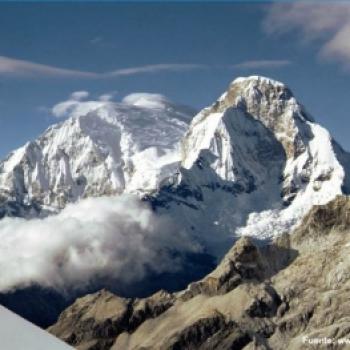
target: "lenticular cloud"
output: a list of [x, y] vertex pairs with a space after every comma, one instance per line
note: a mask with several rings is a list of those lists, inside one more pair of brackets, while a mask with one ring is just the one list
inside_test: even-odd
[[156, 216], [146, 204], [140, 202], [136, 196], [123, 195], [116, 197], [87, 198], [76, 204], [70, 204], [59, 214], [42, 219], [3, 218], [0, 222], [0, 267], [1, 271], [0, 291], [6, 291], [18, 287], [25, 287], [34, 284], [58, 289], [67, 288], [83, 288], [97, 277], [115, 279], [127, 282], [137, 281], [145, 277], [146, 271], [152, 271], [156, 273], [177, 271], [181, 266], [181, 254], [172, 254], [176, 251], [182, 253], [200, 251], [200, 247], [174, 225], [169, 218]]

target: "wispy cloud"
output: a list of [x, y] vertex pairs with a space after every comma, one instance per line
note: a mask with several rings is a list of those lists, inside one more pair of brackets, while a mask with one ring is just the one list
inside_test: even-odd
[[319, 58], [335, 60], [342, 63], [345, 67], [350, 68], [350, 5], [349, 3], [339, 3], [327, 4], [296, 2], [285, 4], [275, 4], [270, 6], [266, 17], [263, 24], [263, 28], [267, 33], [281, 35], [294, 32], [300, 35], [302, 40], [308, 42], [312, 41], [316, 42], [320, 45], [319, 52]]
[[71, 94], [71, 99], [76, 101], [80, 101], [89, 97], [90, 93], [87, 91], [83, 90], [81, 91], [76, 91]]
[[134, 67], [123, 69], [116, 70], [111, 72], [105, 73], [106, 76], [114, 77], [117, 76], [122, 76], [139, 74], [146, 73], [156, 73], [166, 71], [174, 71], [172, 72], [181, 71], [193, 70], [206, 69], [210, 66], [202, 64], [156, 64], [154, 65], [149, 65]]
[[66, 69], [42, 64], [35, 63], [30, 61], [20, 60], [8, 57], [0, 56], [0, 75], [12, 76], [27, 77], [47, 77], [80, 78], [97, 78], [98, 74], [90, 72], [86, 72], [77, 70]]
[[263, 68], [268, 69], [275, 69], [287, 66], [292, 64], [292, 62], [288, 60], [250, 60], [232, 65], [232, 68], [243, 69], [259, 69]]
[[195, 70], [208, 68], [208, 65], [198, 64], [173, 64], [165, 63], [141, 66], [119, 69], [113, 71], [100, 73], [83, 71], [78, 70], [66, 69], [48, 65], [40, 64], [34, 62], [22, 60], [1, 56], [0, 57], [0, 75], [20, 77], [34, 77], [38, 78], [43, 77], [68, 78], [102, 79], [136, 75], [141, 74], [164, 72], [175, 72]]
[[90, 40], [90, 43], [94, 45], [99, 44], [103, 42], [103, 37], [99, 36], [97, 36], [93, 38]]
[[144, 74], [155, 74], [163, 72], [180, 72], [213, 69], [229, 69], [233, 68], [242, 69], [250, 69], [269, 68], [274, 69], [283, 67], [292, 64], [287, 60], [250, 60], [231, 65], [215, 65], [184, 63], [163, 63], [123, 68], [101, 73], [68, 69], [22, 60], [0, 56], [0, 76], [6, 76], [34, 78], [43, 78], [47, 77], [56, 78], [71, 78], [96, 79], [111, 79], [121, 77], [132, 76]]

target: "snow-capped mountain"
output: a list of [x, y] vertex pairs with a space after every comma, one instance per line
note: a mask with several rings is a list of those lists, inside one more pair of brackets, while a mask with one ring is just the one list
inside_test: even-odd
[[284, 84], [262, 77], [253, 76], [234, 80], [227, 91], [211, 106], [202, 110], [192, 121], [182, 142], [181, 153], [182, 160], [178, 174], [172, 178], [172, 182], [159, 193], [155, 201], [181, 220], [185, 226], [207, 242], [207, 246], [217, 255], [221, 256], [232, 244], [233, 237], [239, 235], [249, 235], [264, 239], [288, 231], [297, 224], [303, 216], [313, 205], [326, 203], [339, 194], [349, 192], [350, 155], [344, 151], [332, 138], [327, 130], [315, 123], [305, 110], [297, 101], [290, 90]]
[[67, 101], [55, 106], [54, 113], [59, 115], [67, 112], [71, 116], [63, 122], [52, 126], [37, 139], [12, 152], [0, 165], [0, 200], [4, 214], [26, 216], [41, 214], [63, 208], [67, 202], [74, 202], [82, 198], [90, 196], [112, 195], [124, 192], [142, 192], [156, 189], [159, 181], [173, 173], [179, 161], [178, 143], [187, 129], [188, 124], [195, 112], [190, 108], [176, 105], [157, 94], [134, 94], [127, 96], [120, 104], [106, 101]]
[[324, 204], [339, 194], [349, 192], [350, 156], [331, 137], [327, 130], [315, 123], [285, 85], [267, 78], [252, 76], [234, 80], [224, 94], [211, 106], [204, 109], [191, 120], [191, 112], [157, 95], [138, 94], [130, 96], [120, 103], [104, 102], [76, 102], [56, 108], [68, 110], [70, 117], [62, 123], [53, 126], [36, 140], [13, 152], [0, 166], [0, 197], [4, 214], [15, 215], [45, 215], [45, 210], [55, 211], [86, 196], [115, 195], [124, 192], [135, 192], [151, 202], [156, 211], [169, 214], [189, 232], [207, 244], [213, 254], [221, 256], [232, 243], [234, 235], [250, 235], [260, 238], [268, 238], [293, 228], [314, 204]]

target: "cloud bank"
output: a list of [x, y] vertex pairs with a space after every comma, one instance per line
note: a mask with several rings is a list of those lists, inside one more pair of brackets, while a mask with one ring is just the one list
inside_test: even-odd
[[326, 3], [320, 4], [314, 3], [297, 2], [285, 4], [275, 4], [270, 7], [262, 27], [267, 33], [281, 35], [291, 32], [297, 32], [305, 42], [315, 41], [320, 43], [319, 56], [324, 59], [337, 61], [342, 63], [346, 68], [350, 68], [350, 5], [345, 3]]
[[73, 288], [84, 288], [97, 278], [117, 279], [127, 283], [140, 280], [151, 270], [156, 273], [175, 272], [181, 268], [181, 254], [176, 256], [172, 253], [200, 252], [200, 246], [179, 230], [169, 218], [156, 216], [146, 204], [140, 202], [136, 196], [123, 195], [116, 197], [105, 197], [85, 199], [76, 204], [71, 204], [58, 214], [42, 219], [3, 218], [0, 222], [0, 266], [1, 272], [0, 291], [5, 292], [17, 287], [25, 287], [35, 283], [45, 287], [60, 289]]

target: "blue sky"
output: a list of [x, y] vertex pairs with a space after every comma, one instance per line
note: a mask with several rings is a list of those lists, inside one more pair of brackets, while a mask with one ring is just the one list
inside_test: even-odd
[[57, 103], [66, 99], [75, 90], [88, 90], [92, 97], [113, 92], [115, 100], [120, 100], [126, 95], [133, 92], [150, 92], [161, 93], [175, 101], [193, 106], [199, 109], [213, 102], [235, 77], [256, 74], [272, 77], [288, 84], [298, 98], [321, 124], [327, 127], [346, 149], [350, 150], [350, 140], [347, 135], [350, 128], [349, 111], [350, 45], [347, 38], [350, 34], [350, 5], [343, 4], [321, 5], [289, 2], [283, 5], [268, 3], [209, 3], [84, 3], [80, 2], [44, 3], [24, 3], [2, 2], [0, 9], [0, 156], [36, 137], [49, 125], [58, 120], [50, 114], [50, 108]]

